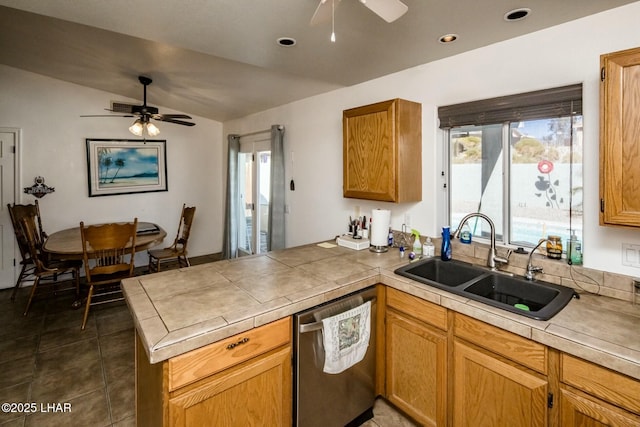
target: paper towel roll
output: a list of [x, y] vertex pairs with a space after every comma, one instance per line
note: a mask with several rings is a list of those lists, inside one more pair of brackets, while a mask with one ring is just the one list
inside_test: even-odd
[[388, 240], [390, 220], [390, 210], [374, 209], [371, 216], [370, 243], [373, 246], [388, 246]]

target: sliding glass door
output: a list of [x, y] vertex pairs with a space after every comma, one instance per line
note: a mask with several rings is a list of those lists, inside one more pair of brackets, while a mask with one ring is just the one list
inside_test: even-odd
[[240, 217], [238, 235], [238, 255], [242, 256], [266, 252], [269, 232], [268, 226], [269, 222], [269, 208], [271, 157], [269, 141], [251, 141], [247, 142], [241, 141], [240, 146], [240, 152], [238, 156], [239, 178], [239, 195]]

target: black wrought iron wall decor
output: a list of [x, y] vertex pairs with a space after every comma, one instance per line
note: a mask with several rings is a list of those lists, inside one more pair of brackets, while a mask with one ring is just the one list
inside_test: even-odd
[[24, 188], [24, 193], [33, 195], [38, 198], [42, 198], [47, 194], [51, 193], [55, 191], [55, 187], [50, 187], [45, 184], [45, 180], [42, 176], [38, 176], [34, 178], [34, 183], [32, 186]]

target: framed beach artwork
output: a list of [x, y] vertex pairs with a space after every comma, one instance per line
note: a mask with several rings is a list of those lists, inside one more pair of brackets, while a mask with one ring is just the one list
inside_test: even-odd
[[167, 191], [166, 140], [134, 140], [112, 139], [86, 139], [89, 197], [137, 193]]

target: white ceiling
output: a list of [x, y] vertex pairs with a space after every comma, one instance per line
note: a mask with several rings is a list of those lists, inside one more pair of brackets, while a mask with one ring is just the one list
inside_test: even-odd
[[[220, 121], [236, 118], [307, 97], [364, 81], [633, 2], [629, 0], [447, 0], [403, 0], [410, 10], [394, 23], [387, 23], [356, 0], [341, 0], [335, 12], [336, 43], [330, 43], [331, 21], [308, 25], [320, 0], [0, 0], [0, 63], [142, 101], [142, 88], [136, 76], [149, 75], [154, 81], [148, 90], [148, 103]], [[529, 18], [509, 23], [503, 19], [504, 13], [520, 7], [531, 8]], [[439, 43], [438, 37], [453, 32], [460, 37], [456, 42], [446, 45]], [[275, 42], [280, 36], [297, 39], [295, 47], [281, 47]], [[86, 114], [98, 114], [109, 105], [96, 105], [96, 110]]]

